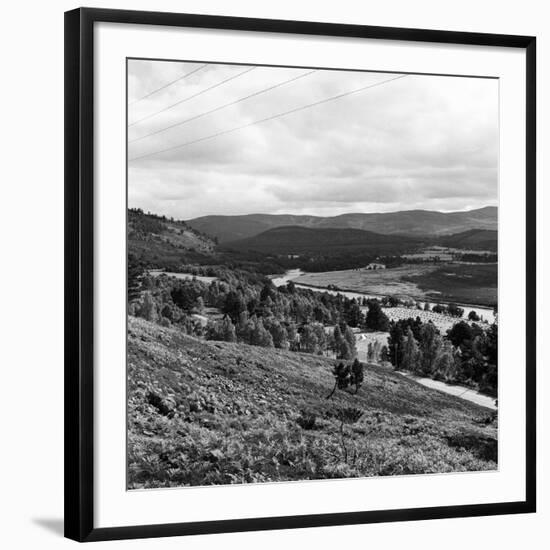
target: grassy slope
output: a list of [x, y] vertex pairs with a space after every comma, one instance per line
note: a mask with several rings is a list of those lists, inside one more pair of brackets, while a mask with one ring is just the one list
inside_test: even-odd
[[[206, 342], [130, 316], [128, 345], [129, 415], [129, 488], [216, 484], [494, 469], [496, 457], [496, 425], [482, 422], [490, 414], [486, 409], [424, 387], [378, 366], [367, 366], [364, 385], [357, 395], [338, 390], [332, 400], [325, 399], [334, 384], [331, 372], [333, 361], [322, 357], [222, 342]], [[364, 411], [363, 417], [354, 425], [346, 425], [343, 446], [337, 412], [340, 407], [355, 407]], [[317, 415], [314, 429], [303, 429], [298, 421], [303, 408]]]
[[214, 253], [215, 243], [211, 238], [194, 230], [184, 222], [154, 216], [129, 210], [128, 215], [128, 238], [129, 252], [134, 254], [143, 261], [157, 267], [173, 267], [185, 262], [194, 263], [203, 263], [209, 260], [210, 256]]

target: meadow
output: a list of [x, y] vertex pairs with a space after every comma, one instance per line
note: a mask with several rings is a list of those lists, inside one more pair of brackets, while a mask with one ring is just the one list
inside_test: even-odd
[[398, 267], [374, 270], [356, 269], [315, 273], [307, 273], [294, 280], [294, 283], [322, 287], [335, 286], [339, 289], [383, 296], [387, 295], [407, 299], [449, 302], [487, 306], [493, 306], [497, 300], [497, 264], [480, 264], [446, 263], [444, 264], [406, 264]]
[[405, 276], [407, 281], [418, 286], [424, 292], [427, 297], [432, 299], [436, 298], [445, 301], [454, 301], [460, 303], [492, 306], [496, 304], [498, 299], [497, 281], [498, 277], [498, 266], [495, 262], [486, 264], [446, 264], [435, 269], [417, 274], [410, 274]]

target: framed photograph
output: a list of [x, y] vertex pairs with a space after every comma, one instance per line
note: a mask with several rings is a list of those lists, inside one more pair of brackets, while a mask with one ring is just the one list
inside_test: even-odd
[[81, 8], [66, 13], [65, 58], [66, 314], [65, 337], [65, 530], [68, 538], [87, 541], [535, 512], [535, 37]]

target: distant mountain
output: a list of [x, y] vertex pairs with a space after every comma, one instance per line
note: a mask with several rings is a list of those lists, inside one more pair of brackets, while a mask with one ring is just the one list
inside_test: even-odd
[[352, 213], [331, 217], [324, 217], [304, 215], [281, 215], [257, 214], [230, 216], [206, 216], [188, 220], [187, 224], [199, 231], [218, 238], [220, 242], [228, 242], [248, 238], [274, 228], [286, 226], [297, 226], [311, 228], [349, 228], [370, 231], [387, 235], [398, 234], [420, 236], [450, 235], [473, 229], [497, 230], [498, 207], [486, 207], [480, 209], [445, 213], [436, 211], [416, 210], [387, 213]]
[[401, 235], [385, 235], [353, 228], [314, 228], [295, 226], [284, 226], [268, 230], [252, 237], [225, 243], [221, 247], [226, 250], [253, 251], [269, 254], [310, 254], [321, 253], [325, 255], [333, 255], [358, 251], [385, 254], [404, 250], [418, 243], [418, 241]]
[[440, 237], [437, 243], [447, 247], [480, 250], [485, 250], [493, 252], [497, 252], [498, 246], [498, 232], [495, 230], [479, 230], [474, 229], [447, 236]]

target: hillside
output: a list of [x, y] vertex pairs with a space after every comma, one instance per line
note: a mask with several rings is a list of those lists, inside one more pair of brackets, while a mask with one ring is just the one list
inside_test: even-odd
[[442, 237], [439, 239], [439, 243], [443, 246], [455, 248], [482, 250], [496, 252], [498, 248], [498, 232], [494, 230], [472, 229], [467, 231]]
[[128, 209], [128, 251], [149, 264], [163, 267], [188, 261], [196, 261], [202, 257], [213, 254], [216, 243], [212, 238], [191, 227], [184, 222], [144, 212], [138, 209]]
[[331, 217], [324, 217], [304, 215], [280, 215], [258, 214], [227, 216], [206, 216], [188, 220], [189, 226], [218, 238], [220, 242], [229, 242], [254, 236], [273, 228], [285, 226], [297, 226], [313, 228], [351, 228], [371, 231], [383, 234], [402, 234], [420, 236], [448, 235], [474, 229], [482, 229], [497, 230], [498, 207], [486, 207], [468, 211], [444, 212], [417, 210], [383, 213], [352, 213]]
[[[128, 327], [128, 435], [129, 457], [128, 488], [236, 483], [479, 470], [496, 468], [497, 427], [485, 422], [489, 410], [422, 386], [383, 367], [370, 365], [366, 368], [364, 384], [357, 395], [338, 390], [330, 401], [326, 399], [334, 384], [331, 372], [334, 361], [324, 357], [231, 343], [205, 341], [130, 316]], [[339, 416], [348, 408], [358, 409], [363, 415], [356, 423], [342, 424]]]
[[336, 254], [358, 250], [384, 254], [405, 250], [418, 242], [400, 235], [384, 235], [358, 229], [342, 228], [311, 228], [296, 226], [285, 226], [271, 229], [253, 237], [236, 241], [225, 243], [222, 248], [245, 251], [251, 250], [269, 254], [321, 254], [325, 255]]

